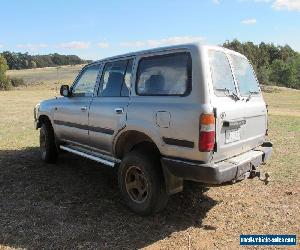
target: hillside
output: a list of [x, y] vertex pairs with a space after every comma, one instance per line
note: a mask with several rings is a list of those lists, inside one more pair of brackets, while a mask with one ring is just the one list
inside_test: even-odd
[[16, 70], [9, 70], [7, 71], [7, 75], [12, 78], [22, 78], [27, 85], [38, 84], [51, 84], [58, 83], [71, 84], [77, 75], [84, 65], [73, 65], [75, 66], [67, 65], [69, 66], [52, 67], [38, 68], [34, 69]]

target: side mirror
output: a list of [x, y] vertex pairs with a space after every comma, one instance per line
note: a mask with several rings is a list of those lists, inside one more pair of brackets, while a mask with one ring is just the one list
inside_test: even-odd
[[66, 97], [70, 97], [71, 95], [70, 90], [68, 85], [62, 85], [60, 88], [60, 95]]

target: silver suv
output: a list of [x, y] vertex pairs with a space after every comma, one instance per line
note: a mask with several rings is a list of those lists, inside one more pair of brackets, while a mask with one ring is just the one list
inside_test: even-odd
[[71, 86], [63, 85], [60, 92], [63, 97], [44, 101], [37, 105], [34, 112], [36, 128], [40, 128], [40, 148], [42, 159], [47, 162], [55, 162], [59, 151], [63, 150], [101, 163], [111, 167], [118, 167], [118, 180], [120, 192], [125, 202], [132, 211], [144, 215], [159, 211], [165, 207], [169, 195], [183, 190], [183, 180], [191, 180], [211, 184], [220, 184], [240, 180], [253, 175], [257, 171], [257, 167], [268, 159], [272, 150], [272, 144], [266, 141], [267, 129], [267, 109], [257, 80], [252, 67], [246, 57], [236, 52], [219, 47], [207, 46], [196, 44], [185, 44], [174, 46], [154, 49], [112, 57], [91, 63], [83, 68]]

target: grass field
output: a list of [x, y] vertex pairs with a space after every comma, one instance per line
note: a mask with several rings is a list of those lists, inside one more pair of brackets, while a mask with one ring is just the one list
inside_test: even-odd
[[[264, 94], [266, 100], [269, 105], [269, 136], [274, 145], [274, 153], [270, 162], [263, 166], [263, 171], [268, 172], [272, 178], [267, 186], [257, 179], [250, 179], [231, 185], [209, 188], [196, 183], [187, 182], [183, 193], [172, 196], [165, 211], [154, 216], [143, 218], [128, 211], [123, 204], [118, 193], [115, 171], [86, 160], [67, 154], [61, 155], [56, 165], [47, 165], [40, 161], [38, 149], [38, 133], [33, 127], [33, 106], [41, 100], [57, 95], [58, 82], [55, 68], [8, 72], [11, 75], [23, 77], [30, 86], [0, 93], [0, 249], [18, 248], [37, 249], [47, 248], [66, 249], [80, 248], [99, 249], [132, 249], [137, 248], [160, 249], [239, 249], [239, 235], [264, 233], [273, 234], [300, 234], [300, 150], [300, 91], [283, 88], [268, 88]], [[60, 73], [62, 83], [71, 83], [80, 67], [62, 67]], [[44, 82], [42, 85], [33, 83]]]
[[7, 74], [11, 77], [22, 78], [27, 85], [38, 84], [44, 84], [42, 85], [49, 84], [58, 83], [71, 84], [77, 74], [84, 65], [76, 65], [72, 66], [68, 66], [52, 67], [41, 68], [22, 70], [9, 70]]

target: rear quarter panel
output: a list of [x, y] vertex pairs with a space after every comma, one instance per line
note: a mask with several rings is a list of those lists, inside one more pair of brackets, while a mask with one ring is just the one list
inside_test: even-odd
[[[144, 131], [157, 145], [162, 155], [171, 157], [202, 161], [208, 161], [211, 157], [211, 153], [207, 153], [199, 152], [198, 148], [199, 128], [199, 118], [201, 113], [206, 112], [213, 112], [211, 106], [206, 104], [208, 100], [207, 89], [205, 82], [205, 75], [203, 69], [201, 50], [198, 46], [187, 46], [189, 47], [166, 52], [165, 51], [142, 55], [138, 56], [135, 62], [130, 102], [127, 115], [127, 123], [125, 131], [132, 130]], [[176, 96], [140, 96], [136, 94], [135, 88], [137, 67], [140, 59], [147, 56], [151, 56], [168, 53], [183, 52], [190, 52], [192, 59], [192, 89], [189, 95], [184, 97]], [[193, 143], [193, 147], [188, 147], [175, 145], [171, 145], [165, 142], [164, 138], [188, 141]], [[169, 121], [164, 120], [169, 119]]]

